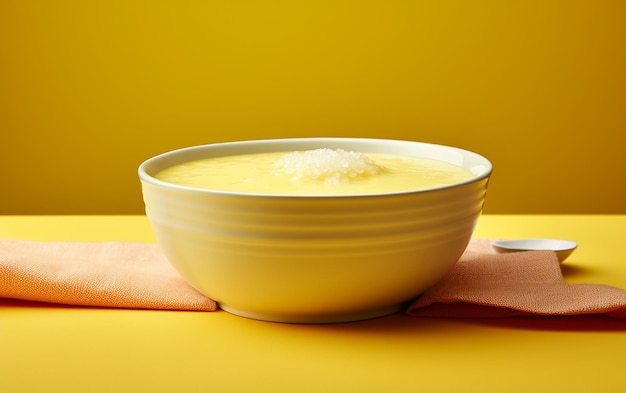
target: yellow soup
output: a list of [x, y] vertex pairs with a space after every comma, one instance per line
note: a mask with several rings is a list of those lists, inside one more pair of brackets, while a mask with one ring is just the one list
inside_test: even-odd
[[209, 158], [180, 164], [164, 170], [157, 174], [155, 178], [168, 182], [186, 186], [216, 190], [262, 194], [315, 195], [356, 195], [411, 191], [439, 187], [464, 181], [474, 177], [470, 170], [448, 163], [431, 159], [381, 154], [365, 154], [337, 149], [317, 149], [307, 151], [286, 153], [282, 152], [263, 153]]

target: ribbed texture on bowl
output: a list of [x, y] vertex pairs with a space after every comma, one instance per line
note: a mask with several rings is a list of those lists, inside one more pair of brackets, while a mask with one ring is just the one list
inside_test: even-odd
[[198, 290], [217, 301], [225, 310], [249, 317], [284, 322], [334, 322], [372, 317], [395, 311], [443, 277], [458, 259], [469, 241], [483, 205], [489, 173], [470, 182], [450, 187], [420, 192], [366, 196], [330, 197], [268, 196], [215, 192], [173, 186], [143, 177], [142, 182], [146, 212], [153, 226], [158, 242], [175, 268]]

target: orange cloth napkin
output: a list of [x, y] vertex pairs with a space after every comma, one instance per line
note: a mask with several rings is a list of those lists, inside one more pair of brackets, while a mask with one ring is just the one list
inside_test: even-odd
[[473, 239], [462, 257], [449, 274], [442, 280], [413, 302], [407, 310], [407, 314], [413, 316], [460, 317], [499, 317], [533, 315], [556, 316], [588, 314], [605, 314], [617, 318], [626, 318], [626, 292], [618, 288], [597, 284], [565, 284], [559, 262], [554, 251], [532, 251], [498, 254], [494, 251], [488, 239]]
[[[87, 243], [59, 242], [35, 242], [0, 238], [0, 297], [36, 301], [74, 305], [127, 308], [211, 311], [218, 310], [217, 304], [190, 287], [170, 265], [156, 244], [124, 242]], [[473, 239], [462, 257], [449, 274], [440, 282], [414, 301], [407, 310], [407, 314], [414, 316], [483, 317], [495, 317], [529, 315], [554, 315], [605, 314], [619, 318], [626, 318], [626, 292], [613, 287], [591, 284], [565, 284], [556, 255], [549, 251], [496, 254], [487, 239]]]
[[0, 297], [72, 305], [148, 309], [217, 311], [217, 304], [212, 300], [207, 298], [188, 285], [172, 267], [155, 244], [115, 242], [92, 243], [52, 242], [35, 242], [0, 238]]

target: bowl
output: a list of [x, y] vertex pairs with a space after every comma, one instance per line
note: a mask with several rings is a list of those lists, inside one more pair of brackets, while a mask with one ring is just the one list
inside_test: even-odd
[[[221, 309], [240, 316], [267, 321], [295, 323], [335, 323], [375, 318], [396, 312], [437, 282], [454, 266], [468, 244], [483, 207], [492, 166], [486, 158], [473, 152], [453, 147], [412, 141], [360, 138], [289, 138], [230, 142], [196, 146], [170, 151], [147, 160], [140, 165], [139, 172], [146, 212], [158, 243], [174, 268], [197, 290], [218, 303]], [[365, 153], [379, 153], [437, 159], [469, 169], [474, 176], [469, 180], [424, 190], [360, 195], [291, 195], [220, 191], [183, 186], [159, 180], [154, 175], [171, 166], [203, 158], [266, 152], [292, 152], [319, 148], [340, 149]]]

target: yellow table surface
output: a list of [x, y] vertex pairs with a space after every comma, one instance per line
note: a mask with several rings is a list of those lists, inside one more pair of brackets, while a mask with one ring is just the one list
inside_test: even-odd
[[[290, 392], [621, 392], [625, 391], [626, 322], [602, 316], [561, 317], [530, 317], [495, 319], [449, 319], [408, 317], [401, 313], [368, 321], [330, 325], [290, 325], [249, 320], [220, 311], [213, 313], [104, 309], [51, 305], [0, 298], [0, 392]], [[475, 237], [546, 237], [571, 239], [579, 242], [579, 249], [562, 265], [566, 281], [600, 283], [626, 288], [626, 259], [622, 253], [626, 240], [626, 215], [486, 215], [480, 218]], [[0, 216], [0, 236], [30, 240], [104, 241], [109, 240], [155, 241], [145, 216]]]

